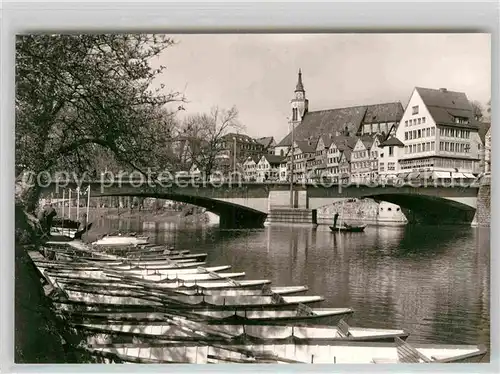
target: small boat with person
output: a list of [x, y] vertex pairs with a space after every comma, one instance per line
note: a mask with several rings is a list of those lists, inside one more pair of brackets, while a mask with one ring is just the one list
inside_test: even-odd
[[353, 225], [347, 224], [342, 220], [342, 221], [338, 226], [337, 223], [339, 217], [339, 213], [335, 213], [333, 226], [329, 226], [331, 231], [334, 232], [363, 232], [366, 226], [367, 225]]
[[363, 232], [366, 227], [366, 225], [349, 225], [344, 223], [342, 226], [330, 226], [330, 230], [333, 232]]

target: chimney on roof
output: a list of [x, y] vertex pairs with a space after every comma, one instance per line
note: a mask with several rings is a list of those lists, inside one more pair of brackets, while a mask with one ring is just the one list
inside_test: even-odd
[[442, 92], [447, 92], [447, 88], [440, 88], [439, 90]]

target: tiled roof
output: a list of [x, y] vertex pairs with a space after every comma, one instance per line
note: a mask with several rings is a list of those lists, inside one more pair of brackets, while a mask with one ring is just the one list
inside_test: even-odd
[[356, 137], [339, 136], [332, 138], [332, 141], [336, 146], [339, 150], [344, 151], [342, 150], [348, 149], [352, 150], [355, 146], [357, 139]]
[[404, 108], [400, 102], [392, 102], [394, 103], [389, 103], [373, 105], [368, 106], [362, 123], [394, 122], [399, 122], [404, 114]]
[[403, 143], [397, 138], [393, 136], [393, 137], [390, 138], [381, 143], [379, 147], [392, 146], [404, 147], [404, 143]]
[[264, 137], [256, 139], [256, 141], [263, 145], [266, 149], [267, 148], [271, 145], [274, 140], [275, 139], [271, 136], [272, 137]]
[[385, 136], [384, 136], [381, 134], [377, 134], [373, 137], [376, 138], [377, 138], [379, 142], [379, 144], [383, 142], [387, 139], [387, 135]]
[[257, 143], [257, 140], [245, 134], [229, 133], [222, 136], [221, 139], [232, 141], [233, 141], [233, 138], [236, 138], [237, 141], [242, 142], [253, 143]]
[[321, 138], [323, 142], [325, 147], [328, 148], [330, 147], [333, 141], [333, 137], [329, 135], [325, 135], [325, 134], [321, 136]]
[[345, 156], [348, 162], [349, 161], [351, 160], [352, 148], [347, 147], [343, 149], [342, 152]]
[[491, 123], [485, 122], [479, 122], [478, 126], [479, 126], [478, 132], [482, 142], [485, 144], [485, 138], [488, 131], [490, 129]]
[[363, 143], [366, 149], [370, 149], [373, 144], [375, 138], [369, 135], [365, 135], [360, 138], [360, 139]]
[[315, 152], [316, 150], [317, 139], [316, 141], [301, 140], [299, 141], [296, 140], [295, 142], [302, 153], [308, 153]]
[[[317, 111], [307, 112], [303, 118], [301, 123], [294, 129], [294, 140], [304, 140], [312, 137], [329, 136], [336, 133], [347, 135], [353, 136], [359, 131], [360, 127], [365, 121], [378, 122], [392, 122], [401, 120], [403, 109], [401, 103], [387, 103], [381, 104], [333, 109]], [[291, 146], [291, 132], [279, 142], [278, 146]], [[370, 118], [366, 117], [368, 113]]]
[[[433, 89], [418, 87], [416, 89], [437, 125], [448, 125], [456, 127], [474, 128], [478, 128], [478, 122], [474, 119], [473, 114], [472, 107], [465, 93], [461, 92], [450, 91], [442, 89]], [[463, 117], [469, 119], [469, 124], [456, 124], [453, 117]]]
[[247, 157], [247, 160], [246, 158], [245, 162], [249, 162], [251, 160], [255, 162], [257, 164], [259, 162], [260, 158], [258, 156], [254, 155]]
[[286, 158], [278, 155], [265, 154], [264, 156], [269, 163], [272, 164], [279, 164]]

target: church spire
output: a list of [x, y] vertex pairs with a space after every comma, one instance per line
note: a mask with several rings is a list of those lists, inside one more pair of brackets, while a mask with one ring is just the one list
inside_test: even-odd
[[302, 75], [301, 70], [299, 67], [298, 77], [298, 81], [296, 87], [295, 92], [305, 92], [304, 87], [302, 81]]

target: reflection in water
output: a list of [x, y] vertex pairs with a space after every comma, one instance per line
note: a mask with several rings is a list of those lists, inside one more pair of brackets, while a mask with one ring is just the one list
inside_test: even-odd
[[351, 321], [353, 325], [370, 327], [403, 328], [411, 333], [409, 342], [436, 342], [453, 344], [480, 343], [489, 344], [489, 260], [490, 240], [488, 231], [463, 227], [426, 227], [410, 226], [403, 228], [381, 227], [368, 227], [365, 233], [332, 233], [328, 228], [320, 227], [316, 230], [304, 228], [275, 227], [271, 226], [261, 230], [230, 230], [222, 231], [206, 226], [184, 226], [173, 223], [157, 223], [152, 230], [149, 223], [145, 226], [135, 220], [124, 223], [102, 221], [98, 224], [109, 228], [126, 225], [134, 232], [146, 227], [151, 242], [172, 244], [178, 248], [208, 253], [207, 262], [211, 265], [231, 265], [235, 271], [245, 271], [248, 279], [270, 279], [274, 285], [308, 285], [308, 293], [325, 296], [322, 307], [352, 307], [356, 311]]

